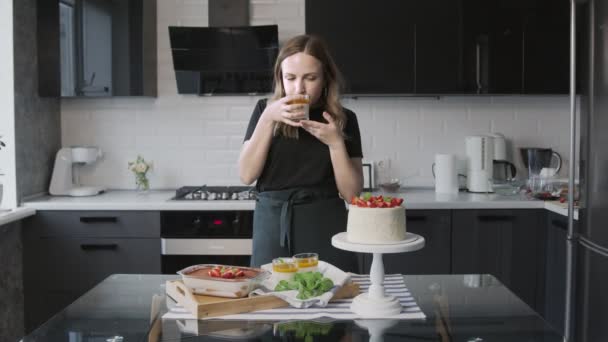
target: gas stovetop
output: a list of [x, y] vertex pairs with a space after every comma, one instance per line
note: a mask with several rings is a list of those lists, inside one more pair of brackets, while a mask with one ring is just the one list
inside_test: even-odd
[[241, 186], [208, 186], [204, 185], [202, 186], [185, 186], [176, 190], [176, 194], [173, 200], [255, 200], [257, 197], [257, 193], [253, 187]]

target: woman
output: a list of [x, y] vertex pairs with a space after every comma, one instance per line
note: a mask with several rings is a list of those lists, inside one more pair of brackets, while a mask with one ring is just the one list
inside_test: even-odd
[[[361, 160], [362, 156], [360, 133], [355, 113], [341, 106], [339, 100], [339, 73], [324, 43], [317, 37], [302, 34], [287, 41], [279, 53], [274, 69], [274, 94], [271, 100], [259, 100], [251, 117], [239, 159], [239, 172], [242, 183], [251, 184], [257, 180], [256, 187], [259, 193], [254, 215], [252, 267], [271, 262], [273, 258], [304, 252], [318, 252], [320, 258], [344, 270], [357, 272], [355, 254], [339, 250], [331, 246], [331, 236], [345, 230], [347, 214], [344, 199], [350, 199], [360, 193], [363, 181]], [[289, 103], [306, 95], [310, 98], [309, 120], [302, 105]]]

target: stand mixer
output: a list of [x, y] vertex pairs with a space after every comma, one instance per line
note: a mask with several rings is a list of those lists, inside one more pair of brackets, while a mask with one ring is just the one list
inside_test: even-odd
[[49, 192], [52, 195], [63, 195], [79, 197], [82, 196], [93, 196], [98, 194], [105, 190], [103, 187], [81, 186], [78, 181], [74, 181], [76, 172], [74, 168], [76, 166], [88, 165], [93, 164], [96, 160], [102, 156], [101, 150], [96, 147], [66, 147], [60, 149], [57, 153], [52, 176]]

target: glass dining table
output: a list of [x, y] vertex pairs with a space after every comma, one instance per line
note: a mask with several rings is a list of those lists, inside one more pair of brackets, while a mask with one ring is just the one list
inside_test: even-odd
[[427, 318], [413, 320], [395, 320], [391, 319], [375, 320], [364, 319], [344, 320], [318, 319], [306, 321], [292, 321], [226, 320], [218, 319], [198, 320], [161, 318], [176, 303], [165, 294], [165, 281], [176, 279], [174, 275], [150, 275], [116, 274], [107, 278], [25, 337], [22, 342], [69, 342], [186, 341], [190, 342], [205, 341], [461, 341], [470, 342], [499, 341], [554, 342], [561, 341], [562, 337], [535, 312], [492, 275], [404, 275], [405, 284]]

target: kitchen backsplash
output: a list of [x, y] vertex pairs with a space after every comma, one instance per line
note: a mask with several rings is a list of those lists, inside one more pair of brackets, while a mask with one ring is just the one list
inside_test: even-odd
[[[155, 98], [62, 99], [62, 146], [93, 145], [101, 147], [104, 153], [103, 159], [95, 165], [83, 167], [80, 174], [81, 183], [89, 185], [104, 185], [110, 188], [134, 188], [134, 177], [127, 169], [127, 163], [139, 154], [155, 163], [150, 180], [153, 189], [172, 188], [184, 185], [211, 184], [239, 184], [237, 165], [238, 154], [249, 118], [256, 102], [261, 97], [245, 96], [225, 96], [203, 97], [178, 95], [170, 52], [167, 26], [172, 25], [207, 26], [207, 2], [196, 0], [158, 0], [158, 60], [159, 96]], [[453, 153], [464, 156], [464, 139], [466, 135], [496, 132], [504, 133], [510, 143], [510, 158], [521, 168], [521, 161], [515, 149], [520, 146], [552, 147], [567, 160], [569, 141], [569, 102], [567, 96], [463, 96], [434, 98], [346, 98], [343, 104], [357, 114], [362, 135], [363, 151], [366, 160], [375, 161], [390, 159], [393, 177], [400, 178], [406, 186], [429, 186], [433, 184], [431, 166], [435, 153]], [[251, 1], [251, 25], [279, 24], [279, 38], [282, 42], [287, 38], [304, 32], [304, 2], [296, 0]]]

